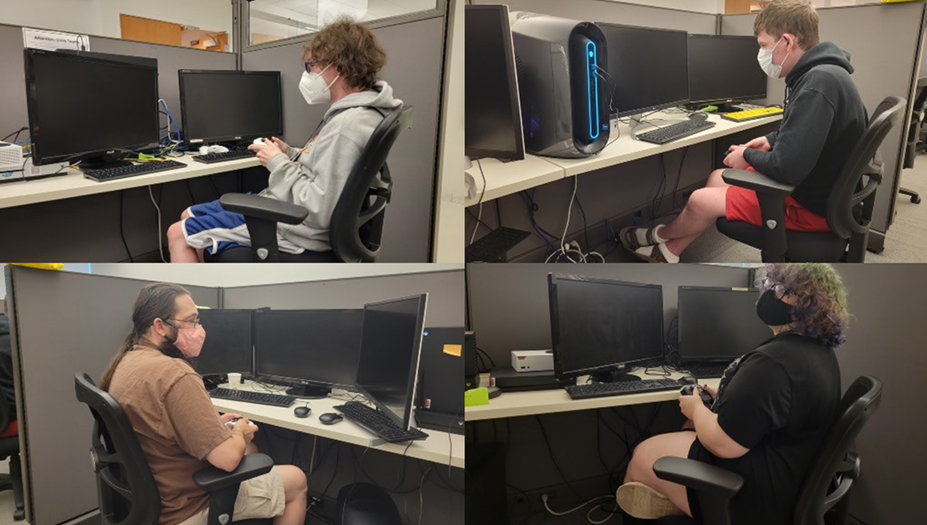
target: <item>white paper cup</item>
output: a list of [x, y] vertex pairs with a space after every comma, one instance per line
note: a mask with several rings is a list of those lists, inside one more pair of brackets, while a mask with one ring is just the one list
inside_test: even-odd
[[242, 377], [241, 373], [228, 373], [228, 382], [231, 389], [237, 390], [240, 386]]

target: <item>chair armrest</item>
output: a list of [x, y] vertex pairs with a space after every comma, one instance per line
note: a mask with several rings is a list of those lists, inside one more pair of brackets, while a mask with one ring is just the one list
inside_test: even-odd
[[760, 193], [784, 197], [790, 195], [794, 190], [796, 186], [781, 183], [763, 174], [741, 170], [728, 169], [723, 172], [722, 177], [725, 182], [732, 185], [752, 190]]
[[215, 467], [209, 467], [195, 473], [193, 477], [194, 481], [198, 487], [207, 492], [212, 492], [220, 489], [239, 484], [244, 481], [270, 472], [273, 465], [273, 460], [265, 454], [251, 454], [244, 457], [237, 468], [232, 472], [226, 472]]
[[739, 492], [743, 485], [742, 477], [734, 473], [706, 463], [692, 460], [674, 457], [663, 457], [656, 461], [653, 468], [654, 472], [659, 478], [686, 486], [698, 492], [718, 496], [727, 499], [731, 498]]
[[225, 210], [264, 220], [289, 224], [298, 224], [305, 220], [309, 213], [307, 209], [297, 205], [255, 195], [241, 194], [231, 194], [221, 195], [220, 202]]

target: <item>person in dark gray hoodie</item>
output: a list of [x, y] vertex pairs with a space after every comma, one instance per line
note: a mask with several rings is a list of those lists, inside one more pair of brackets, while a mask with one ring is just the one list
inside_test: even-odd
[[[848, 156], [865, 132], [868, 120], [866, 108], [851, 77], [854, 70], [850, 63], [850, 55], [830, 42], [819, 42], [818, 16], [813, 6], [803, 0], [774, 0], [755, 20], [755, 32], [760, 48], [758, 59], [761, 68], [772, 78], [785, 77], [787, 89], [785, 110], [779, 131], [755, 139], [744, 145], [732, 145], [723, 163], [730, 168], [758, 172], [778, 181], [796, 186], [795, 192], [786, 199], [786, 229], [795, 231], [827, 232], [827, 200]], [[639, 257], [651, 262], [678, 262], [683, 251], [721, 217], [760, 226], [763, 220], [755, 191], [728, 185], [722, 179], [723, 170], [716, 170], [710, 176], [706, 187], [693, 192], [683, 212], [671, 223], [650, 228], [624, 228], [620, 234], [621, 243]]]
[[[392, 89], [386, 82], [378, 79], [379, 72], [385, 64], [386, 54], [370, 30], [363, 25], [346, 19], [329, 25], [316, 35], [304, 51], [305, 69], [298, 87], [309, 104], [331, 104], [318, 128], [302, 148], [291, 147], [277, 137], [267, 138], [263, 145], [253, 145], [248, 148], [257, 152], [257, 158], [270, 172], [268, 187], [260, 195], [301, 206], [310, 212], [302, 223], [294, 225], [279, 224], [277, 232], [279, 250], [289, 253], [330, 252], [329, 231], [332, 214], [346, 183], [368, 140], [387, 112], [402, 106], [402, 101], [394, 97]], [[244, 216], [223, 209], [219, 201], [191, 206], [183, 213], [180, 221], [168, 229], [171, 262], [202, 262], [204, 249], [216, 254], [234, 246], [251, 245]]]

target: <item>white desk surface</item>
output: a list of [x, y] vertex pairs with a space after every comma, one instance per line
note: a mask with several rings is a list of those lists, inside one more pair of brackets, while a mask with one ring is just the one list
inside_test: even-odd
[[[463, 435], [427, 429], [422, 430], [430, 436], [426, 440], [414, 441], [406, 452], [407, 443], [397, 444], [388, 443], [346, 418], [340, 422], [332, 425], [324, 425], [318, 420], [321, 414], [331, 412], [337, 413], [333, 406], [344, 404], [346, 400], [329, 398], [305, 401], [299, 400], [293, 405], [285, 408], [259, 404], [211, 398], [217, 410], [224, 413], [236, 413], [259, 424], [264, 423], [312, 435], [397, 454], [420, 459], [440, 464], [447, 465], [450, 459], [451, 466], [464, 469], [465, 445]], [[312, 411], [308, 418], [298, 418], [293, 414], [296, 407], [303, 406], [307, 402]], [[267, 391], [255, 386], [253, 382], [248, 381], [240, 389], [261, 392]], [[221, 387], [228, 388], [228, 384]]]
[[[494, 159], [484, 159], [480, 160], [486, 180], [484, 202], [557, 180], [633, 161], [701, 143], [780, 121], [781, 115], [739, 123], [722, 119], [719, 115], [710, 115], [709, 120], [716, 123], [714, 127], [691, 136], [661, 146], [636, 140], [632, 137], [629, 125], [618, 123], [621, 135], [618, 139], [610, 138], [611, 143], [596, 155], [577, 159], [565, 159], [527, 155], [525, 160], [503, 163]], [[467, 172], [476, 183], [476, 198], [466, 200], [467, 207], [477, 204], [482, 186], [482, 177], [476, 162]], [[685, 120], [685, 114], [668, 113], [656, 113], [647, 119]], [[639, 128], [640, 133], [650, 131], [656, 128], [644, 125]]]
[[[552, 390], [545, 390], [521, 392], [504, 392], [490, 401], [488, 405], [466, 407], [465, 421], [475, 421], [595, 409], [672, 401], [678, 399], [679, 390], [620, 395], [579, 400], [572, 400], [563, 388]], [[707, 384], [715, 389], [719, 386], [720, 378], [699, 380], [699, 384]], [[659, 379], [659, 376], [644, 376], [638, 370], [633, 374], [649, 379]], [[674, 373], [668, 379], [678, 379], [683, 375]]]
[[187, 164], [188, 168], [181, 168], [105, 182], [97, 182], [84, 178], [83, 174], [71, 168], [66, 175], [34, 180], [28, 180], [0, 184], [0, 209], [51, 201], [154, 185], [244, 169], [261, 165], [256, 158], [241, 159], [210, 164], [195, 162], [190, 154], [172, 159]]

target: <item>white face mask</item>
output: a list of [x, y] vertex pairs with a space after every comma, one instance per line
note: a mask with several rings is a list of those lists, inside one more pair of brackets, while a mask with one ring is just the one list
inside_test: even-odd
[[787, 54], [782, 64], [776, 66], [773, 62], [774, 51], [783, 40], [781, 37], [772, 50], [768, 50], [760, 49], [758, 55], [758, 61], [760, 66], [767, 75], [772, 78], [780, 78], [782, 74], [782, 68], [790, 53]]
[[327, 85], [325, 83], [321, 74], [331, 66], [327, 66], [319, 73], [314, 73], [304, 72], [298, 87], [308, 104], [322, 104], [330, 102], [331, 98], [330, 87], [340, 78], [340, 74]]

